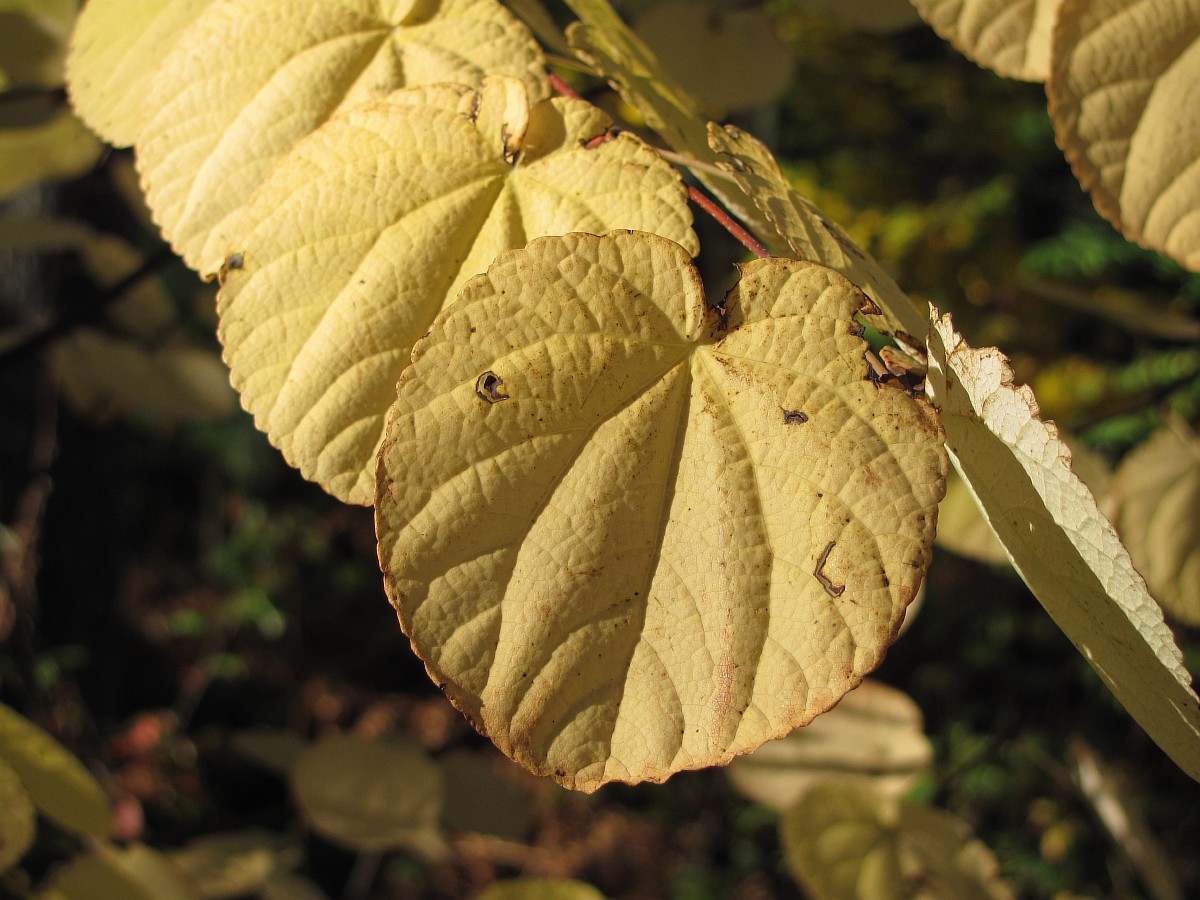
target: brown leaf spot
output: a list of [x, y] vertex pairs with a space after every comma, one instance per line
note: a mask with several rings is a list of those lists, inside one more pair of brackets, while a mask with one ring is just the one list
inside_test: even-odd
[[818, 558], [813, 574], [815, 578], [821, 583], [827, 594], [834, 598], [842, 595], [846, 589], [844, 584], [834, 584], [824, 573], [824, 567], [832, 551], [837, 543], [833, 541], [829, 541]]
[[788, 410], [781, 407], [783, 414], [783, 420], [785, 424], [794, 425], [804, 424], [810, 420], [806, 413], [796, 410]]
[[476, 382], [475, 391], [480, 399], [490, 404], [509, 399], [509, 394], [505, 388], [503, 379], [490, 370], [480, 374]]

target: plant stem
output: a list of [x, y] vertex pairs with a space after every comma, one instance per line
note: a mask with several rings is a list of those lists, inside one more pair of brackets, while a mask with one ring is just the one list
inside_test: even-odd
[[552, 72], [548, 72], [548, 77], [551, 85], [559, 94], [572, 99], [583, 100], [582, 96], [556, 74]]
[[770, 252], [724, 210], [693, 186], [689, 185], [688, 190], [689, 198], [704, 210], [758, 258], [770, 258]]

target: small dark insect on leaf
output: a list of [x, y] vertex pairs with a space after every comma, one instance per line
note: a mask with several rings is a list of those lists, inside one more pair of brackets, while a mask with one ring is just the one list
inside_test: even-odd
[[490, 404], [509, 399], [509, 394], [505, 388], [503, 379], [490, 370], [480, 374], [476, 382], [475, 391], [480, 399]]
[[783, 420], [785, 424], [803, 424], [809, 421], [808, 415], [802, 411], [794, 410], [789, 410], [781, 408], [783, 413]]

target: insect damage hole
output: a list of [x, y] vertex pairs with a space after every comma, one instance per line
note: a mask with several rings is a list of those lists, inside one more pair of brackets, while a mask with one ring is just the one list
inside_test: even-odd
[[509, 395], [505, 387], [504, 380], [489, 369], [479, 376], [475, 385], [475, 392], [480, 399], [490, 404], [509, 399]]
[[824, 574], [824, 568], [832, 551], [837, 543], [830, 540], [824, 548], [817, 560], [813, 575], [821, 584], [829, 596], [838, 597], [842, 595], [847, 587], [843, 584], [835, 584]]
[[802, 411], [785, 409], [781, 407], [783, 415], [783, 422], [788, 425], [803, 424], [809, 421], [808, 415]]

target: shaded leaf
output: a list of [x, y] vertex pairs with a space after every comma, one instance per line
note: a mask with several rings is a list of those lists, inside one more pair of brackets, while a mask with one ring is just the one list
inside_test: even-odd
[[482, 754], [463, 750], [453, 752], [439, 759], [445, 786], [443, 821], [447, 828], [497, 836], [505, 839], [518, 841], [525, 838], [533, 822], [532, 799], [527, 791], [510, 778], [505, 777], [492, 766], [490, 760]]
[[50, 885], [38, 895], [39, 900], [200, 900], [201, 894], [182, 872], [160, 853], [143, 844], [132, 844], [124, 849], [105, 844], [99, 846], [90, 853], [76, 857], [50, 879]]
[[769, 742], [751, 754], [733, 761], [728, 770], [730, 779], [739, 792], [753, 800], [782, 811], [793, 804], [809, 787], [827, 780], [853, 777], [869, 783], [871, 788], [884, 797], [900, 797], [910, 789], [933, 760], [933, 748], [923, 732], [923, 719], [917, 706], [905, 693], [868, 679], [844, 697], [836, 707], [780, 740]]
[[327, 896], [316, 883], [307, 878], [293, 872], [283, 871], [275, 871], [260, 888], [258, 895], [262, 900], [327, 900]]
[[[484, 270], [496, 255], [536, 237], [573, 231], [603, 232], [620, 227], [653, 230], [698, 249], [679, 174], [634, 136], [626, 134], [587, 148], [588, 139], [605, 133], [610, 120], [589, 105], [563, 98], [529, 108], [519, 82], [496, 77], [480, 93], [451, 85], [402, 91], [333, 120], [287, 158], [258, 193], [244, 220], [252, 228], [222, 280], [220, 334], [235, 385], [259, 426], [303, 474], [347, 502], [368, 504], [374, 494], [374, 460], [382, 438], [384, 417], [413, 346], [466, 279]], [[346, 198], [344, 207], [330, 212], [329, 197]]]
[[252, 762], [279, 775], [287, 776], [307, 745], [306, 741], [293, 732], [280, 729], [257, 728], [251, 730], [235, 733], [231, 740], [234, 750]]
[[776, 259], [750, 262], [725, 303], [725, 321], [708, 309], [685, 249], [652, 234], [549, 237], [502, 256], [439, 316], [402, 377], [381, 456], [376, 521], [388, 594], [429, 673], [473, 723], [518, 763], [576, 789], [593, 790], [607, 781], [660, 781], [679, 770], [721, 764], [803, 724], [831, 706], [879, 663], [924, 575], [945, 474], [939, 425], [922, 402], [866, 379], [865, 346], [852, 316], [869, 301], [837, 273], [816, 265]]
[[1004, 76], [1030, 81], [1044, 81], [1049, 73], [1051, 35], [1061, 0], [912, 0], [918, 11], [940, 35], [971, 60]]
[[64, 109], [47, 123], [29, 127], [0, 129], [0, 201], [25, 188], [43, 181], [76, 177], [88, 171], [100, 156], [102, 146], [91, 133], [69, 110]]
[[132, 146], [148, 111], [145, 100], [162, 62], [180, 36], [212, 0], [88, 0], [79, 16], [67, 61], [67, 82], [71, 100], [79, 116], [107, 142], [119, 147]]
[[36, 831], [36, 815], [33, 803], [15, 771], [0, 758], [0, 874], [4, 873], [18, 862], [32, 844]]
[[19, 86], [53, 88], [63, 84], [63, 61], [66, 50], [66, 44], [76, 12], [76, 0], [0, 0], [0, 60], [5, 76], [0, 87]]
[[928, 328], [924, 316], [877, 261], [857, 245], [840, 226], [824, 217], [817, 208], [792, 188], [767, 147], [751, 135], [733, 126], [714, 126], [709, 127], [709, 143], [720, 156], [718, 165], [730, 172], [743, 192], [757, 205], [791, 254], [830, 266], [840, 272], [861, 288], [880, 308], [883, 320], [872, 322], [880, 329], [895, 336], [910, 351], [921, 352], [921, 340]]
[[1200, 270], [1200, 117], [1191, 113], [1200, 107], [1200, 6], [1192, 0], [1149, 0], [1133, 4], [1123, 0], [1062, 0], [1052, 48], [1052, 67], [1046, 86], [1057, 139], [1084, 188], [1090, 192], [1097, 209], [1128, 238], [1172, 257], [1193, 270]]
[[1123, 460], [1114, 477], [1110, 498], [1113, 520], [1136, 568], [1145, 578], [1151, 593], [1171, 616], [1189, 625], [1200, 626], [1200, 440], [1183, 422], [1174, 422], [1159, 430]]
[[[487, 73], [507, 74], [521, 79], [535, 101], [549, 94], [542, 56], [526, 27], [494, 0], [444, 0], [438, 3], [373, 0], [290, 0], [227, 0], [207, 6], [165, 59], [145, 102], [152, 112], [137, 139], [138, 163], [150, 206], [166, 237], [189, 265], [204, 274], [215, 273], [247, 230], [238, 222], [245, 205], [279, 159], [333, 115], [406, 86], [446, 82], [478, 85]], [[329, 218], [340, 219], [344, 211], [328, 202], [348, 199], [335, 195], [324, 204]]]
[[17, 775], [39, 811], [63, 827], [83, 834], [101, 837], [109, 833], [111, 826], [111, 812], [108, 799], [101, 787], [80, 761], [43, 730], [8, 707], [0, 703], [0, 757]]
[[518, 878], [494, 883], [478, 895], [476, 900], [604, 900], [604, 896], [594, 887], [586, 883], [570, 879], [530, 878]]
[[955, 330], [949, 315], [935, 318], [929, 344], [928, 393], [941, 414], [951, 458], [1026, 584], [1119, 700], [1159, 746], [1190, 776], [1200, 781], [1200, 705], [1179, 650], [1155, 603], [1108, 520], [1101, 514], [1090, 492], [1071, 470], [1071, 454], [1052, 424], [1040, 421], [1036, 399], [1027, 387], [1016, 388], [1008, 361], [996, 348], [972, 349]]
[[818, 10], [863, 32], [885, 34], [901, 30], [922, 21], [910, 0], [795, 0], [796, 4], [807, 9]]
[[351, 734], [338, 734], [320, 740], [301, 755], [292, 770], [292, 786], [301, 812], [312, 827], [322, 835], [359, 852], [373, 853], [405, 848], [428, 850], [440, 841], [436, 831], [442, 803], [442, 774], [419, 747], [403, 742], [383, 739], [371, 740]]
[[722, 116], [727, 111], [748, 109], [774, 101], [789, 85], [795, 68], [791, 50], [777, 35], [771, 19], [762, 9], [705, 9], [685, 0], [672, 0], [656, 6], [637, 20], [635, 32], [653, 51], [666, 70], [695, 96], [713, 116]]
[[787, 866], [814, 900], [1012, 900], [1012, 891], [998, 877], [996, 860], [983, 844], [971, 838], [966, 824], [945, 811], [924, 807], [902, 805], [856, 782], [829, 782], [810, 789], [786, 812], [779, 826]]
[[232, 898], [259, 891], [278, 870], [292, 866], [299, 862], [297, 853], [288, 854], [290, 844], [283, 836], [261, 830], [253, 829], [215, 834], [193, 839], [183, 848], [168, 854], [167, 858], [184, 873], [206, 899]]

